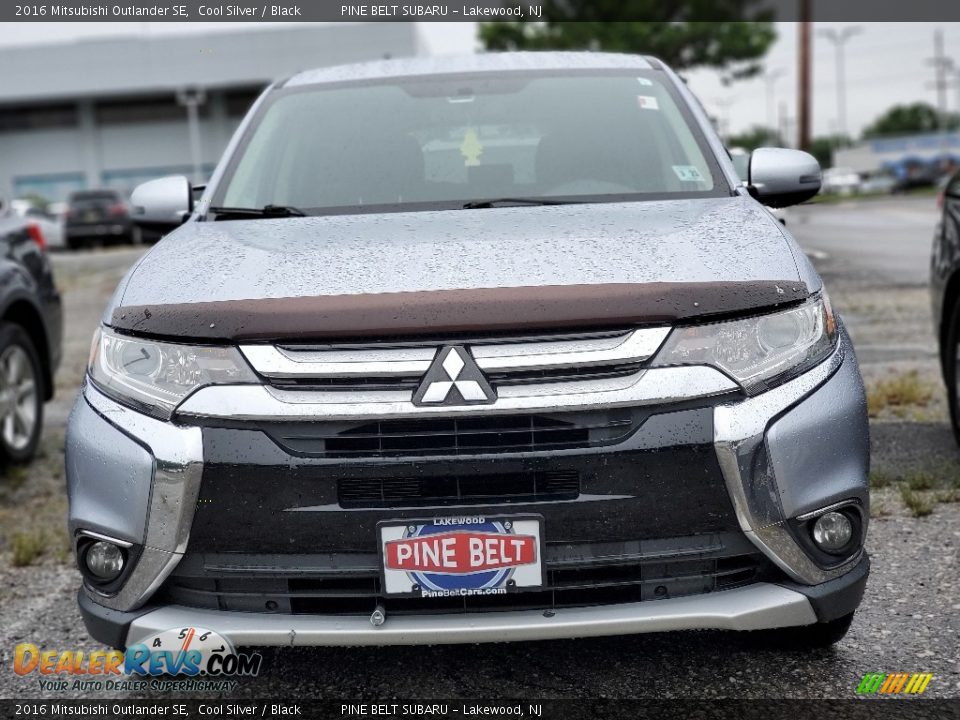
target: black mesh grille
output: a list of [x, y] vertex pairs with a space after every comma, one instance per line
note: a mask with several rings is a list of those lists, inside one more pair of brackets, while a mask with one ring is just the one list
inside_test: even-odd
[[584, 448], [618, 442], [635, 430], [641, 421], [639, 414], [629, 409], [551, 415], [501, 415], [449, 418], [381, 421], [357, 425], [322, 423], [283, 424], [263, 428], [277, 443], [294, 454], [331, 458], [390, 457], [436, 455], [460, 455]]
[[239, 568], [202, 569], [197, 556], [188, 556], [163, 588], [170, 600], [183, 605], [243, 611], [306, 614], [368, 615], [381, 603], [389, 614], [471, 613], [498, 610], [586, 606], [665, 599], [729, 589], [776, 577], [777, 571], [739, 535], [718, 541], [716, 536], [689, 537], [660, 542], [661, 552], [595, 556], [584, 546], [572, 560], [549, 559], [570, 549], [548, 549], [543, 588], [500, 595], [439, 598], [384, 597], [375, 558], [366, 567], [363, 562], [345, 560], [340, 568], [330, 567], [325, 572], [306, 566], [294, 571], [289, 561], [278, 562], [275, 571], [251, 576]]
[[493, 498], [498, 502], [522, 502], [576, 499], [580, 491], [580, 477], [577, 471], [548, 471], [466, 476], [364, 478], [343, 478], [338, 481], [338, 503], [345, 508], [377, 508], [431, 506], [447, 504], [489, 504]]

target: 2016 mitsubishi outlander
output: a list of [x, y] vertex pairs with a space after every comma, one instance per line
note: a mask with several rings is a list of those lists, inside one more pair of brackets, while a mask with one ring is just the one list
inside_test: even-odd
[[763, 147], [750, 157], [748, 183], [740, 181], [707, 117], [679, 78], [655, 59], [604, 54], [544, 53], [378, 62], [305, 72], [271, 86], [254, 105], [196, 205], [186, 178], [165, 178], [138, 187], [131, 202], [140, 223], [177, 228], [142, 258], [120, 284], [93, 342], [87, 379], [70, 419], [67, 446], [69, 525], [83, 582], [78, 600], [90, 634], [120, 648], [172, 627], [208, 627], [239, 645], [382, 645], [524, 640], [701, 628], [774, 629], [813, 645], [834, 643], [846, 632], [867, 580], [868, 434], [863, 387], [850, 341], [815, 271], [783, 226], [765, 209], [801, 202], [819, 191], [821, 171], [811, 155]]

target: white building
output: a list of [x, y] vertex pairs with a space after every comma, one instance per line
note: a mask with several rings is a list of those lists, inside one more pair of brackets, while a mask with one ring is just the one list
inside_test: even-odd
[[[212, 169], [246, 110], [267, 83], [307, 68], [375, 59], [426, 54], [416, 25], [412, 23], [368, 23], [300, 27], [246, 28], [208, 34], [146, 36], [0, 48], [3, 81], [0, 85], [0, 197], [39, 195], [51, 202], [63, 201], [71, 190], [112, 186], [127, 192], [142, 181], [167, 174], [193, 175], [196, 165], [203, 176]], [[183, 94], [204, 100], [198, 107], [199, 143], [192, 141]]]

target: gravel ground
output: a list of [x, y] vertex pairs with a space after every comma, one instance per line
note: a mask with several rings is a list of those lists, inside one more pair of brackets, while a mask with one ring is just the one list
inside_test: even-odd
[[[914, 518], [899, 498], [897, 475], [938, 463], [960, 478], [960, 458], [951, 441], [937, 384], [926, 296], [920, 287], [883, 288], [828, 266], [822, 267], [836, 306], [845, 314], [869, 384], [886, 375], [917, 370], [936, 390], [936, 398], [901, 417], [888, 413], [872, 422], [874, 466], [894, 475], [894, 481], [878, 490], [868, 544], [874, 565], [865, 600], [846, 639], [832, 650], [803, 653], [758, 647], [748, 636], [713, 631], [615, 638], [481, 646], [424, 648], [263, 650], [265, 666], [259, 677], [242, 681], [231, 697], [341, 698], [346, 697], [484, 698], [665, 697], [848, 697], [866, 672], [933, 672], [927, 697], [960, 697], [960, 508], [956, 502], [936, 502], [932, 514]], [[139, 252], [122, 250], [58, 256], [55, 263], [67, 310], [65, 361], [58, 375], [58, 396], [47, 408], [47, 428], [41, 457], [26, 470], [10, 471], [0, 482], [0, 698], [44, 697], [35, 676], [21, 678], [11, 671], [14, 645], [27, 641], [49, 649], [102, 649], [87, 637], [74, 604], [80, 577], [70, 563], [63, 530], [65, 506], [62, 463], [63, 426], [82, 377], [89, 339], [109, 294]], [[16, 533], [36, 533], [44, 543], [41, 554], [27, 567], [12, 566], [12, 539]]]

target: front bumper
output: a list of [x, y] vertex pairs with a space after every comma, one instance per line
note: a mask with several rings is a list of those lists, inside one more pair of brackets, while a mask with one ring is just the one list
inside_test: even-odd
[[397, 617], [377, 628], [364, 617], [267, 615], [251, 613], [215, 611], [179, 606], [146, 607], [126, 613], [108, 609], [96, 603], [81, 589], [78, 599], [83, 619], [90, 636], [112, 647], [128, 647], [172, 627], [193, 626], [213, 628], [239, 646], [366, 646], [475, 643], [592, 637], [701, 629], [714, 629], [743, 631], [806, 625], [834, 620], [853, 611], [861, 601], [869, 571], [869, 561], [865, 556], [854, 570], [837, 579], [817, 586], [781, 585], [762, 583], [709, 595], [692, 596], [666, 600], [593, 607], [561, 609], [551, 613], [536, 611], [502, 612], [471, 616], [468, 623], [459, 616], [434, 615]]
[[790, 382], [755, 398], [719, 401], [712, 408], [713, 445], [736, 525], [749, 541], [784, 574], [782, 583], [763, 582], [710, 594], [588, 607], [557, 608], [550, 618], [540, 610], [512, 610], [454, 615], [394, 616], [377, 629], [364, 616], [274, 614], [203, 609], [172, 604], [157, 606], [156, 593], [185, 556], [197, 511], [204, 466], [204, 440], [201, 428], [157, 421], [116, 404], [88, 385], [78, 400], [68, 430], [67, 467], [71, 503], [70, 530], [98, 532], [142, 546], [142, 554], [118, 593], [106, 596], [84, 587], [82, 608], [92, 634], [110, 644], [128, 644], [157, 631], [184, 624], [207, 625], [239, 644], [304, 644], [325, 645], [445, 643], [534, 639], [633, 633], [695, 628], [755, 629], [809, 624], [834, 618], [837, 609], [857, 606], [868, 568], [862, 551], [832, 567], [819, 566], [797, 541], [791, 519], [837, 502], [856, 502], [868, 517], [868, 441], [863, 388], [849, 341], [843, 334], [837, 350], [828, 361]]

